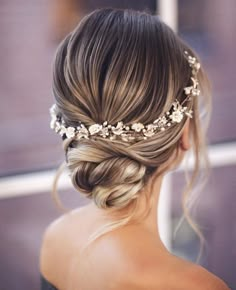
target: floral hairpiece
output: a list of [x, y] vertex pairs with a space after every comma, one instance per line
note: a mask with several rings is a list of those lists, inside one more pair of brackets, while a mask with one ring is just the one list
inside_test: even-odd
[[77, 127], [67, 126], [63, 118], [57, 114], [57, 108], [55, 103], [50, 109], [51, 119], [50, 127], [56, 132], [60, 134], [62, 137], [70, 139], [77, 139], [79, 140], [83, 138], [88, 139], [94, 135], [113, 140], [119, 136], [123, 141], [142, 140], [152, 136], [159, 131], [164, 131], [172, 125], [176, 123], [180, 123], [183, 119], [185, 115], [191, 119], [193, 111], [186, 106], [183, 106], [184, 103], [192, 98], [200, 95], [200, 91], [198, 87], [199, 83], [197, 78], [197, 74], [200, 68], [200, 64], [195, 57], [190, 56], [186, 50], [184, 53], [192, 70], [192, 78], [191, 76], [192, 85], [184, 88], [184, 92], [187, 97], [181, 104], [177, 99], [173, 102], [169, 111], [168, 111], [162, 116], [156, 119], [153, 123], [146, 125], [140, 123], [136, 123], [129, 125], [125, 125], [121, 120], [114, 126], [105, 121], [101, 124], [95, 124], [91, 125], [87, 128], [80, 120]]

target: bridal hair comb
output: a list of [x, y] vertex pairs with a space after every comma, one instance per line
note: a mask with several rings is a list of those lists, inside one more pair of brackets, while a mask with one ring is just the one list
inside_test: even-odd
[[57, 114], [57, 108], [55, 103], [50, 109], [51, 120], [50, 127], [64, 138], [81, 140], [83, 138], [88, 139], [92, 136], [99, 136], [113, 140], [119, 137], [124, 141], [142, 140], [152, 136], [159, 131], [164, 131], [172, 125], [176, 123], [180, 123], [183, 119], [185, 114], [188, 118], [192, 118], [193, 111], [186, 106], [183, 106], [184, 103], [192, 99], [192, 97], [196, 97], [200, 95], [199, 84], [197, 77], [197, 74], [200, 68], [200, 64], [195, 57], [190, 56], [188, 52], [184, 51], [185, 56], [192, 70], [192, 75], [191, 77], [192, 85], [184, 88], [184, 92], [186, 96], [185, 100], [181, 103], [176, 99], [172, 104], [170, 110], [166, 112], [160, 117], [156, 119], [153, 123], [145, 125], [141, 123], [136, 123], [129, 125], [125, 125], [121, 120], [114, 126], [105, 121], [101, 124], [94, 124], [86, 127], [82, 122], [78, 121], [78, 127], [67, 126], [63, 118]]

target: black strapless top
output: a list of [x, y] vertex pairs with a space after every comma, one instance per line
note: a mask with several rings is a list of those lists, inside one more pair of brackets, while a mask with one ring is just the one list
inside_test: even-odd
[[41, 281], [41, 290], [59, 290], [54, 286], [41, 275], [40, 279]]

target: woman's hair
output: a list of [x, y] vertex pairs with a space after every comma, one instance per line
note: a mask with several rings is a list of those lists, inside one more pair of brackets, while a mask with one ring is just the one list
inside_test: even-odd
[[[53, 68], [53, 92], [58, 110], [68, 126], [77, 126], [79, 121], [89, 126], [96, 123], [100, 124], [107, 120], [109, 124], [115, 124], [121, 120], [126, 124], [137, 122], [147, 124], [152, 122], [167, 111], [175, 100], [183, 101], [186, 97], [184, 93], [184, 88], [191, 85], [191, 69], [184, 55], [184, 51], [198, 58], [192, 49], [175, 34], [158, 16], [138, 11], [105, 8], [97, 10], [85, 16], [75, 29], [61, 42], [56, 52]], [[127, 224], [139, 220], [134, 218], [140, 196], [145, 195], [147, 203], [144, 215], [148, 213], [153, 198], [142, 191], [151, 177], [155, 178], [167, 170], [164, 166], [170, 158], [177, 155], [180, 139], [188, 116], [184, 116], [184, 120], [171, 126], [168, 130], [161, 131], [146, 140], [142, 140], [138, 142], [124, 142], [120, 140], [112, 140], [98, 136], [90, 139], [64, 138], [63, 143], [66, 156], [66, 162], [74, 187], [88, 198], [93, 200], [97, 207], [110, 212], [114, 219], [91, 236], [90, 242], [105, 233]], [[193, 150], [195, 157], [195, 166], [185, 191], [183, 200], [186, 205], [187, 195], [198, 176], [200, 159], [204, 145], [204, 136], [199, 114], [199, 96], [189, 101], [187, 105], [193, 109], [193, 117], [190, 121], [190, 132]], [[202, 67], [198, 73], [199, 84], [203, 97], [202, 102], [209, 105], [208, 82]], [[184, 207], [185, 216], [191, 221], [185, 205]], [[197, 230], [193, 222], [193, 227]]]

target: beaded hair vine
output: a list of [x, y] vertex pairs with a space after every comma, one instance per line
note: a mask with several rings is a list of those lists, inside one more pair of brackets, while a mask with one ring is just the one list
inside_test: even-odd
[[200, 64], [195, 57], [190, 56], [188, 52], [184, 51], [185, 56], [192, 70], [192, 75], [191, 77], [192, 85], [184, 88], [184, 92], [186, 96], [185, 100], [181, 103], [176, 99], [172, 104], [170, 110], [166, 112], [152, 123], [145, 125], [141, 123], [136, 123], [129, 125], [125, 125], [121, 120], [114, 126], [105, 121], [101, 124], [94, 124], [86, 127], [82, 122], [78, 121], [78, 126], [74, 127], [66, 125], [65, 120], [57, 114], [57, 107], [55, 103], [50, 109], [51, 120], [50, 127], [64, 138], [81, 140], [83, 138], [88, 139], [92, 136], [99, 136], [113, 140], [119, 136], [123, 141], [142, 140], [152, 136], [159, 131], [164, 131], [173, 124], [182, 122], [185, 114], [188, 118], [192, 118], [193, 111], [186, 106], [182, 105], [189, 100], [200, 95], [199, 84], [197, 77], [197, 74], [200, 68]]

